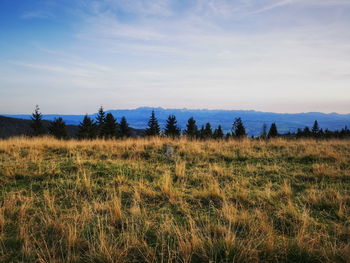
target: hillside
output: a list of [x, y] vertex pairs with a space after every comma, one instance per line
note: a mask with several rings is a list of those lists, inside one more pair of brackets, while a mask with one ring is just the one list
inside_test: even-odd
[[[298, 128], [303, 128], [306, 126], [312, 127], [314, 121], [318, 120], [321, 128], [331, 130], [342, 129], [346, 125], [350, 128], [350, 114], [341, 114], [333, 113], [329, 114], [321, 113], [309, 113], [287, 114], [252, 111], [232, 110], [206, 110], [178, 109], [172, 109], [154, 108], [157, 117], [162, 127], [164, 127], [168, 116], [173, 114], [177, 117], [178, 123], [183, 130], [186, 126], [187, 120], [191, 117], [195, 118], [199, 127], [209, 121], [214, 128], [221, 124], [225, 132], [231, 131], [233, 121], [237, 117], [241, 117], [247, 128], [250, 135], [260, 135], [264, 122], [269, 125], [275, 121], [280, 132], [293, 132]], [[144, 107], [130, 110], [109, 110], [119, 121], [122, 116], [125, 116], [132, 127], [140, 129], [144, 129], [147, 125], [147, 122], [153, 109], [148, 107]], [[55, 117], [62, 116], [68, 124], [72, 124], [77, 125], [83, 119], [84, 115], [44, 115], [44, 119], [53, 120]], [[8, 115], [14, 117], [28, 119], [31, 115]], [[95, 116], [95, 113], [90, 116]]]
[[[0, 140], [0, 240], [0, 262], [236, 262], [348, 262], [350, 253], [350, 147], [348, 141], [317, 141], [309, 140], [287, 141], [282, 140], [260, 141], [252, 140], [219, 142], [215, 141], [197, 141], [158, 139], [137, 139], [106, 141], [59, 141], [48, 138], [34, 139], [16, 139]], [[172, 159], [165, 156], [165, 144], [173, 144], [174, 152]]]
[[[30, 124], [32, 122], [28, 119], [23, 119], [15, 118], [0, 116], [0, 138], [6, 138], [15, 136], [19, 136], [26, 135], [30, 134], [30, 129], [31, 131]], [[65, 127], [67, 128], [68, 135], [73, 138], [77, 136], [76, 135], [78, 131], [78, 126], [76, 125], [69, 124]], [[130, 128], [131, 136], [136, 137], [134, 136], [139, 136], [143, 135], [144, 130], [138, 129]], [[47, 120], [43, 120], [44, 127], [48, 127], [49, 123], [49, 121]]]
[[[0, 138], [6, 138], [10, 137], [15, 136], [29, 135], [31, 130], [30, 125], [31, 121], [22, 119], [0, 116]], [[78, 127], [75, 125], [67, 125], [67, 132], [70, 137], [75, 137], [78, 130]], [[46, 128], [48, 127], [50, 121], [44, 120], [43, 123]]]

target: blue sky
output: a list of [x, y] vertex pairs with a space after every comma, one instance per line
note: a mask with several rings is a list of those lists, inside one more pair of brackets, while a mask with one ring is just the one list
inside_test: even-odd
[[280, 112], [302, 112], [313, 111], [350, 113], [350, 0], [137, 0], [0, 0], [0, 114], [31, 113], [35, 104], [39, 104], [44, 113], [80, 114], [95, 112], [101, 104], [107, 109], [147, 106], [174, 108], [245, 109]]

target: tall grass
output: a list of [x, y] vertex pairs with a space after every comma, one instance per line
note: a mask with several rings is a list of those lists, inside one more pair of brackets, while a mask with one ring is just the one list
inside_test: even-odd
[[[249, 140], [237, 141], [189, 141], [185, 139], [171, 140], [162, 138], [117, 140], [61, 141], [50, 138], [15, 138], [0, 141], [0, 262], [350, 262], [350, 141], [323, 141], [304, 140], [288, 141], [281, 139], [266, 141]], [[165, 154], [166, 143], [174, 146], [174, 156], [168, 159]]]

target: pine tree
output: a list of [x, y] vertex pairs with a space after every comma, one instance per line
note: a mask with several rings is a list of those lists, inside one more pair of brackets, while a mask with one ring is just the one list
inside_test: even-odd
[[93, 120], [87, 115], [86, 114], [83, 120], [79, 125], [78, 130], [78, 138], [83, 139], [92, 139], [96, 137], [97, 133], [97, 127]]
[[316, 137], [318, 136], [319, 130], [319, 125], [317, 121], [316, 119], [314, 123], [311, 131], [313, 136]]
[[159, 136], [160, 134], [160, 128], [158, 122], [158, 120], [156, 119], [154, 111], [153, 110], [149, 121], [148, 122], [148, 127], [145, 132], [147, 136]]
[[119, 130], [120, 131], [120, 135], [122, 138], [126, 137], [130, 137], [131, 134], [130, 129], [130, 128], [125, 117], [123, 116], [121, 119]]
[[116, 120], [112, 114], [108, 112], [104, 120], [103, 129], [103, 135], [105, 138], [109, 138], [109, 139], [118, 137], [118, 124]]
[[211, 125], [210, 123], [206, 123], [205, 128], [203, 130], [203, 139], [208, 139], [212, 138], [213, 135]]
[[54, 121], [50, 122], [49, 126], [48, 127], [49, 133], [58, 139], [66, 139], [68, 136], [65, 123], [61, 117], [57, 118], [55, 118]]
[[100, 137], [104, 137], [105, 136], [104, 127], [106, 126], [104, 126], [106, 115], [102, 106], [101, 106], [98, 111], [96, 118], [96, 125], [98, 130], [98, 134], [96, 134]]
[[302, 131], [303, 137], [310, 137], [311, 136], [311, 132], [308, 126], [306, 126], [303, 131], [303, 133]]
[[273, 138], [278, 136], [279, 135], [278, 132], [277, 127], [275, 123], [272, 123], [270, 129], [268, 133], [268, 138]]
[[198, 132], [199, 134], [198, 128], [196, 124], [196, 122], [192, 116], [188, 121], [186, 125], [186, 130], [185, 128], [184, 134], [190, 138], [193, 139], [197, 137], [198, 137]]
[[232, 130], [232, 134], [236, 137], [238, 138], [242, 138], [247, 136], [245, 128], [241, 119], [242, 118], [236, 118], [233, 124]]
[[173, 137], [171, 138], [179, 137], [181, 129], [177, 126], [177, 121], [175, 116], [174, 115], [170, 115], [167, 120], [166, 126], [164, 132], [164, 134], [168, 137]]
[[224, 138], [224, 134], [222, 130], [221, 125], [219, 125], [215, 130], [213, 134], [213, 138], [216, 139], [222, 139]]
[[34, 111], [32, 114], [31, 121], [32, 119], [31, 126], [32, 132], [30, 133], [34, 136], [41, 136], [45, 134], [46, 132], [46, 130], [43, 124], [42, 118], [42, 114], [40, 113], [40, 109], [38, 105], [37, 104]]

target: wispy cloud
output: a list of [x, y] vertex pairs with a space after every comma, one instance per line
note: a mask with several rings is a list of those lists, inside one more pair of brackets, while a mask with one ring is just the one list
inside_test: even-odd
[[[11, 76], [16, 74], [44, 89], [49, 81], [60, 80], [61, 84], [84, 92], [85, 101], [95, 101], [97, 89], [102, 103], [113, 108], [139, 106], [153, 101], [155, 106], [177, 107], [252, 108], [263, 110], [279, 110], [272, 105], [289, 105], [291, 111], [312, 111], [310, 104], [301, 109], [292, 107], [301, 97], [305, 100], [326, 101], [332, 106], [341, 98], [350, 98], [349, 85], [350, 51], [349, 17], [350, 4], [349, 0], [236, 0], [191, 0], [185, 1], [165, 0], [145, 1], [110, 0], [70, 2], [61, 12], [66, 16], [60, 17], [51, 9], [58, 20], [73, 16], [71, 25], [74, 29], [70, 38], [64, 38], [61, 43], [41, 43], [33, 48], [35, 55], [11, 59]], [[45, 76], [45, 82], [40, 83], [40, 76]], [[267, 106], [255, 107], [265, 101]], [[9, 78], [3, 75], [7, 83], [11, 82]], [[333, 111], [345, 111], [344, 107]]]

